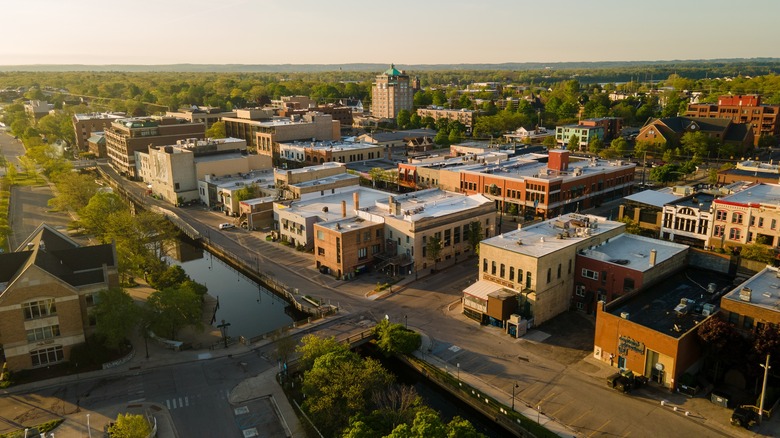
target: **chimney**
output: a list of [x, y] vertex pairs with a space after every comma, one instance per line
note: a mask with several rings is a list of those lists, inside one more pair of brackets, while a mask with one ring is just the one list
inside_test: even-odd
[[341, 203], [342, 214], [342, 218], [346, 218], [347, 214], [346, 200], [342, 200]]
[[359, 192], [357, 191], [356, 190], [353, 194], [353, 198], [354, 208], [356, 212], [359, 210]]
[[549, 151], [548, 156], [548, 169], [558, 171], [567, 171], [569, 164], [569, 151], [565, 150], [559, 150], [555, 149]]
[[650, 267], [654, 267], [656, 263], [657, 257], [657, 251], [654, 249], [653, 248], [650, 252], [650, 256], [649, 265]]
[[397, 214], [397, 208], [396, 210], [397, 205], [393, 197], [389, 195], [388, 202], [389, 208], [389, 212], [392, 216]]

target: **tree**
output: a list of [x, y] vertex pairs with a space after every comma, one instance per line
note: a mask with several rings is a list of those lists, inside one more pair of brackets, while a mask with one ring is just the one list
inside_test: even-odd
[[108, 224], [108, 220], [109, 216], [126, 208], [120, 197], [114, 193], [99, 192], [91, 198], [87, 205], [79, 211], [80, 220], [80, 224], [99, 239], [105, 243], [108, 243], [105, 239], [109, 231]]
[[557, 142], [554, 136], [550, 135], [552, 136], [548, 136], [543, 139], [542, 143], [549, 151], [549, 149], [553, 149], [557, 147]]
[[406, 329], [402, 324], [390, 323], [387, 319], [383, 319], [375, 326], [374, 331], [377, 337], [377, 343], [380, 349], [387, 356], [399, 354], [403, 355], [410, 354], [421, 346], [421, 337], [419, 333]]
[[693, 155], [695, 154], [701, 157], [707, 157], [715, 146], [712, 138], [700, 131], [696, 131], [694, 132], [687, 132], [680, 138], [680, 144], [684, 152], [689, 155]]
[[78, 211], [87, 206], [92, 197], [97, 193], [98, 186], [91, 175], [71, 172], [60, 174], [55, 180], [57, 189], [56, 196], [49, 201], [50, 205], [60, 210], [70, 209], [74, 211]]
[[106, 290], [99, 291], [97, 295], [96, 304], [94, 308], [94, 315], [96, 319], [96, 332], [104, 338], [106, 347], [115, 348], [119, 347], [136, 325], [139, 320], [140, 314], [139, 309], [135, 304], [131, 296], [123, 289], [117, 287]]
[[450, 145], [451, 144], [457, 143], [461, 141], [461, 133], [459, 130], [455, 129], [450, 129], [447, 141]]
[[775, 252], [767, 246], [756, 243], [744, 245], [741, 249], [740, 255], [744, 258], [761, 262], [763, 263], [772, 264], [775, 259]]
[[588, 149], [591, 154], [597, 154], [602, 150], [604, 145], [602, 140], [597, 137], [591, 139], [588, 146]]
[[434, 261], [434, 270], [435, 270], [439, 259], [441, 254], [442, 247], [442, 243], [440, 238], [436, 236], [432, 236], [428, 238], [426, 245], [427, 259]]
[[483, 238], [483, 231], [481, 221], [474, 221], [467, 225], [468, 229], [468, 234], [466, 237], [475, 255], [479, 255], [479, 244]]
[[188, 278], [187, 274], [181, 266], [177, 265], [169, 265], [163, 270], [158, 272], [152, 273], [148, 279], [150, 285], [156, 289], [160, 290], [172, 287], [178, 286], [185, 282]]
[[622, 137], [617, 137], [611, 141], [610, 146], [617, 154], [621, 157], [625, 155], [628, 149], [628, 143], [626, 139]]
[[757, 147], [761, 148], [774, 147], [778, 145], [778, 140], [775, 136], [767, 134], [762, 134], [759, 138], [757, 143]]
[[617, 158], [621, 156], [614, 148], [610, 147], [603, 150], [598, 155], [605, 159], [612, 159]]
[[226, 138], [226, 129], [224, 121], [218, 121], [213, 123], [211, 127], [205, 132], [206, 137], [211, 138], [217, 139]]
[[444, 146], [448, 144], [448, 139], [449, 135], [447, 130], [446, 129], [442, 129], [437, 132], [437, 133], [434, 138], [434, 143], [441, 146]]
[[303, 370], [308, 369], [312, 367], [316, 359], [325, 354], [335, 351], [348, 350], [345, 344], [340, 343], [333, 337], [324, 338], [314, 335], [305, 335], [296, 349], [297, 352], [301, 354], [299, 361]]
[[579, 146], [580, 140], [579, 136], [575, 134], [572, 134], [568, 141], [567, 145], [567, 149], [571, 151], [575, 151], [579, 150]]
[[633, 221], [630, 217], [624, 216], [620, 221], [626, 224], [626, 232], [630, 234], [641, 235], [642, 233], [642, 229], [638, 223]]
[[650, 172], [650, 176], [656, 181], [663, 183], [673, 181], [677, 179], [677, 173], [680, 166], [669, 164], [653, 168], [652, 168]]
[[256, 198], [260, 197], [262, 193], [259, 187], [255, 182], [251, 184], [246, 186], [236, 191], [234, 195], [238, 201], [242, 201]]
[[718, 183], [718, 169], [712, 168], [708, 170], [708, 183], [713, 185]]
[[156, 332], [163, 333], [171, 339], [176, 339], [177, 331], [182, 327], [189, 325], [194, 325], [199, 328], [202, 314], [201, 305], [201, 297], [194, 291], [190, 288], [174, 287], [170, 287], [162, 290], [153, 292], [148, 298], [147, 303], [153, 316], [154, 314], [152, 325]]
[[114, 423], [108, 427], [109, 435], [113, 438], [147, 438], [151, 432], [151, 428], [143, 415], [123, 414], [120, 413]]
[[406, 129], [410, 125], [410, 121], [411, 115], [410, 111], [405, 109], [399, 110], [396, 120], [396, 122], [399, 128]]

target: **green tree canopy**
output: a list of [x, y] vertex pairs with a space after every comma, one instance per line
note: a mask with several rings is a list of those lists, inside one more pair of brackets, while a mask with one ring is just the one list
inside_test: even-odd
[[427, 259], [434, 262], [434, 270], [441, 255], [442, 247], [442, 243], [440, 238], [436, 236], [431, 236], [427, 238], [426, 249], [426, 255]]
[[105, 341], [105, 345], [110, 348], [117, 348], [127, 337], [135, 327], [139, 320], [140, 314], [139, 308], [135, 304], [131, 296], [124, 290], [120, 288], [109, 288], [111, 289], [99, 291], [97, 295], [96, 304], [93, 311], [96, 319], [96, 331]]
[[[467, 235], [463, 237], [467, 240], [475, 255], [479, 255], [479, 244], [484, 236], [482, 225], [481, 221], [474, 221], [465, 226], [464, 227], [464, 234]], [[468, 231], [466, 234], [466, 229]]]
[[82, 226], [92, 233], [103, 242], [107, 243], [106, 237], [109, 233], [108, 220], [109, 216], [125, 209], [126, 207], [120, 197], [116, 193], [99, 192], [91, 198], [86, 206], [79, 211], [80, 222]]
[[377, 344], [382, 352], [387, 355], [402, 354], [400, 355], [410, 354], [419, 348], [421, 344], [421, 337], [419, 333], [406, 329], [402, 324], [394, 323], [390, 323], [387, 319], [383, 319], [375, 326], [374, 331], [377, 337]]
[[71, 209], [74, 211], [78, 211], [86, 207], [91, 199], [97, 192], [98, 187], [93, 176], [88, 174], [82, 174], [71, 172], [67, 172], [57, 176], [55, 182], [57, 187], [56, 196], [49, 201], [50, 205], [60, 210]]
[[147, 301], [147, 305], [153, 315], [152, 327], [156, 333], [175, 339], [179, 329], [189, 325], [193, 325], [200, 329], [202, 312], [201, 305], [201, 297], [190, 288], [182, 287], [171, 287], [151, 293]]
[[147, 438], [151, 432], [151, 428], [143, 415], [123, 414], [120, 413], [114, 423], [108, 427], [108, 432], [112, 438]]
[[216, 121], [218, 122], [213, 123], [211, 127], [205, 132], [206, 137], [211, 138], [217, 139], [226, 138], [226, 131], [225, 122], [221, 121]]

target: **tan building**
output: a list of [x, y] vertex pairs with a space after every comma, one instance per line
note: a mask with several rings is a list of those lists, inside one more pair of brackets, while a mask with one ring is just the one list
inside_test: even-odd
[[[434, 189], [394, 196], [387, 194], [369, 203], [364, 193], [367, 189], [361, 189], [346, 214], [346, 205], [342, 205], [342, 214], [331, 221], [313, 224], [315, 232], [321, 231], [328, 236], [328, 240], [318, 238], [314, 241], [315, 253], [318, 268], [326, 268], [338, 278], [349, 278], [363, 269], [361, 265], [369, 266], [372, 262], [375, 269], [388, 271], [396, 275], [427, 275], [431, 270], [454, 265], [459, 260], [465, 259], [472, 249], [467, 238], [467, 228], [473, 222], [480, 222], [485, 234], [489, 234], [495, 222], [495, 212], [491, 202], [481, 195], [468, 196]], [[338, 228], [346, 224], [341, 219], [348, 219], [350, 215], [356, 215], [354, 222], [362, 229], [373, 230], [369, 237], [363, 231], [360, 242], [355, 241], [359, 248], [366, 248], [366, 255], [358, 251], [356, 259], [350, 258], [359, 268], [350, 270], [356, 265], [344, 262], [343, 256], [346, 246], [342, 247], [341, 252], [337, 251], [339, 241], [334, 238], [342, 236], [342, 230]], [[428, 255], [428, 239], [436, 238], [440, 243], [438, 258]], [[379, 227], [383, 230], [384, 242], [375, 241]], [[370, 191], [373, 197], [377, 191]]]
[[93, 329], [95, 322], [90, 314], [97, 292], [119, 285], [115, 247], [111, 244], [83, 247], [47, 225], [42, 225], [14, 252], [0, 254], [0, 341], [5, 362], [11, 371], [45, 367], [69, 360], [73, 346], [85, 343], [85, 338]]
[[208, 175], [219, 177], [230, 175], [239, 175], [257, 170], [270, 169], [271, 163], [268, 157], [252, 154], [246, 154], [246, 143], [240, 139], [227, 138], [191, 141], [179, 141], [176, 145], [159, 147], [150, 147], [148, 152], [136, 152], [136, 164], [138, 177], [148, 185], [151, 193], [173, 204], [178, 204], [199, 199], [198, 181], [203, 179]]
[[274, 184], [274, 175], [271, 169], [255, 170], [220, 176], [208, 172], [204, 178], [198, 180], [198, 192], [201, 202], [211, 209], [221, 211], [226, 215], [238, 218], [241, 214], [241, 199], [237, 192], [251, 186], [257, 193], [256, 198], [272, 197], [277, 199], [277, 191]]
[[223, 117], [228, 118], [236, 118], [236, 111], [224, 111], [219, 108], [204, 106], [185, 109], [181, 109], [178, 111], [167, 111], [165, 115], [168, 117], [173, 117], [183, 119], [188, 121], [191, 123], [203, 123], [208, 130], [215, 122], [220, 121]]
[[378, 118], [395, 119], [401, 110], [406, 110], [411, 112], [413, 109], [413, 101], [414, 89], [410, 81], [410, 77], [403, 71], [397, 70], [393, 64], [389, 69], [377, 76], [375, 81], [372, 86], [372, 93], [371, 112], [373, 116]]
[[780, 246], [780, 184], [767, 184], [761, 183], [749, 187], [730, 195], [714, 200], [712, 206], [713, 221], [712, 234], [709, 238], [708, 245], [714, 248], [738, 247], [752, 243], [760, 243], [774, 247]]
[[348, 174], [344, 164], [333, 162], [329, 162], [319, 165], [306, 167], [298, 169], [274, 169], [276, 185], [280, 200], [308, 199], [310, 194], [323, 196], [327, 193], [334, 193], [336, 189], [358, 186], [360, 177], [356, 175]]
[[324, 142], [304, 142], [281, 143], [278, 145], [280, 159], [295, 163], [302, 163], [305, 165], [313, 165], [330, 162], [346, 163], [360, 162], [374, 160], [383, 158], [385, 154], [385, 147], [369, 143], [332, 141]]
[[130, 178], [137, 178], [135, 162], [135, 152], [148, 150], [148, 146], [163, 146], [175, 144], [179, 140], [194, 138], [202, 139], [205, 135], [205, 126], [201, 123], [191, 123], [185, 120], [169, 117], [145, 117], [137, 118], [120, 119], [113, 122], [105, 131], [106, 146], [109, 163], [117, 172]]
[[446, 119], [453, 121], [457, 121], [464, 125], [467, 129], [467, 132], [471, 132], [473, 126], [476, 113], [475, 111], [466, 109], [458, 109], [456, 110], [446, 109], [439, 107], [432, 107], [428, 108], [423, 108], [417, 109], [417, 113], [421, 118], [430, 117], [435, 120]]
[[[490, 291], [505, 290], [515, 293], [522, 306], [526, 308], [525, 317], [532, 316], [534, 325], [539, 325], [572, 307], [572, 294], [575, 284], [575, 258], [579, 251], [594, 248], [625, 231], [625, 224], [600, 217], [570, 213], [557, 218], [527, 226], [511, 232], [482, 240], [479, 251], [480, 261], [478, 281], [463, 292], [468, 295], [474, 290]], [[489, 321], [479, 301], [464, 299], [464, 314], [480, 322]]]
[[780, 105], [761, 105], [761, 95], [726, 95], [719, 97], [718, 104], [689, 104], [685, 116], [701, 118], [720, 118], [729, 119], [738, 124], [749, 124], [752, 129], [754, 143], [758, 144], [759, 138], [763, 135], [772, 136], [776, 138], [780, 135], [780, 125], [777, 120], [780, 112]]
[[261, 123], [272, 119], [275, 115], [275, 108], [250, 108], [246, 109], [239, 109], [235, 111], [235, 117], [222, 117], [222, 120], [225, 124], [226, 137], [240, 138], [245, 140], [250, 149], [256, 148], [256, 135], [260, 127]]
[[256, 139], [255, 143], [258, 154], [267, 155], [275, 160], [279, 160], [279, 144], [298, 140], [321, 141], [333, 141], [340, 140], [340, 124], [329, 115], [316, 112], [310, 112], [302, 116], [293, 116], [289, 118], [278, 118], [270, 121], [262, 122], [257, 125]]
[[[87, 113], [85, 114], [74, 114], [72, 118], [76, 141], [76, 145], [79, 151], [85, 151], [89, 150], [89, 140], [95, 132], [104, 132], [110, 126], [112, 122], [126, 117], [124, 113]], [[101, 157], [106, 155], [100, 155], [99, 151], [90, 151]]]

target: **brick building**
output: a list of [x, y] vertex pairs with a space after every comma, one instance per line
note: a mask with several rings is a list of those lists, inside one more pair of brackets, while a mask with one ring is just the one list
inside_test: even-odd
[[269, 121], [259, 122], [256, 127], [255, 142], [258, 154], [270, 156], [277, 163], [280, 157], [279, 144], [297, 140], [320, 141], [335, 141], [340, 140], [340, 124], [329, 115], [317, 112], [309, 112], [301, 116], [296, 115], [289, 118], [276, 118]]
[[714, 200], [712, 205], [714, 218], [712, 235], [708, 238], [708, 245], [714, 248], [720, 248], [740, 246], [751, 243], [761, 243], [775, 247], [780, 246], [780, 185], [759, 183], [727, 196]]
[[[72, 118], [76, 141], [76, 145], [79, 151], [85, 151], [89, 150], [89, 146], [88, 141], [94, 132], [104, 132], [110, 126], [112, 122], [126, 117], [124, 113], [88, 113], [84, 114], [74, 114]], [[105, 157], [105, 152], [101, 156], [98, 151], [91, 151], [101, 157]]]
[[98, 291], [118, 286], [119, 282], [114, 244], [83, 247], [44, 223], [13, 252], [0, 254], [0, 340], [5, 361], [11, 371], [43, 367], [69, 360], [71, 350], [74, 346], [85, 342], [85, 337], [93, 330], [95, 322], [90, 316], [91, 307], [95, 304]]
[[[572, 213], [553, 219], [520, 228], [514, 231], [483, 240], [480, 244], [480, 262], [478, 282], [472, 287], [479, 288], [487, 287], [486, 283], [511, 291], [518, 295], [523, 303], [528, 303], [528, 311], [533, 314], [534, 324], [538, 325], [571, 308], [575, 277], [575, 258], [578, 252], [596, 246], [623, 233], [625, 229], [625, 224], [590, 215], [581, 215]], [[483, 315], [464, 301], [464, 314], [482, 322]]]
[[752, 128], [753, 138], [755, 145], [763, 134], [777, 138], [780, 134], [780, 126], [778, 122], [778, 115], [780, 111], [780, 105], [761, 105], [761, 95], [725, 95], [719, 97], [717, 104], [696, 103], [688, 105], [685, 116], [701, 118], [719, 118], [730, 119], [735, 123], [750, 124]]
[[637, 290], [646, 289], [676, 271], [684, 268], [688, 250], [688, 246], [630, 234], [624, 234], [608, 240], [598, 246], [582, 250], [577, 254], [575, 262], [575, 285], [573, 293], [573, 307], [591, 314], [595, 309], [598, 301], [608, 302]]
[[687, 372], [695, 374], [700, 366], [703, 351], [696, 333], [697, 327], [708, 318], [714, 317], [717, 307], [717, 291], [730, 285], [730, 279], [713, 272], [689, 269], [665, 279], [648, 290], [635, 291], [609, 303], [599, 302], [597, 306], [596, 325], [593, 357], [617, 368], [631, 370], [634, 374], [644, 376], [666, 388], [675, 389], [680, 376]]
[[747, 332], [752, 332], [767, 324], [780, 325], [780, 269], [768, 266], [761, 271], [732, 290], [721, 298], [721, 310], [719, 316], [741, 330]]
[[701, 132], [714, 139], [719, 143], [736, 145], [740, 153], [751, 148], [754, 140], [753, 132], [750, 123], [737, 123], [727, 119], [692, 117], [670, 117], [649, 120], [641, 129], [635, 141], [654, 145], [658, 147], [675, 148], [679, 146], [680, 140], [685, 133]]
[[386, 150], [383, 146], [368, 143], [332, 141], [322, 142], [303, 141], [301, 142], [285, 142], [278, 145], [280, 159], [297, 164], [314, 165], [331, 162], [346, 163], [379, 159], [385, 156]]
[[382, 118], [395, 119], [401, 110], [413, 111], [413, 97], [415, 90], [408, 74], [403, 71], [396, 69], [393, 64], [389, 69], [377, 76], [372, 86], [372, 93], [371, 112], [374, 117]]
[[222, 109], [215, 107], [202, 106], [198, 107], [196, 106], [191, 108], [185, 108], [178, 111], [167, 111], [165, 115], [169, 117], [174, 117], [186, 120], [192, 123], [203, 123], [208, 130], [214, 123], [219, 121], [223, 118], [232, 118], [236, 117], [236, 111], [223, 111]]
[[467, 133], [470, 133], [473, 127], [476, 114], [476, 111], [465, 109], [446, 109], [439, 107], [431, 107], [427, 108], [419, 108], [416, 112], [421, 118], [430, 117], [435, 120], [446, 119], [452, 121], [458, 121], [466, 127]]
[[115, 120], [105, 131], [106, 147], [109, 163], [117, 172], [130, 178], [136, 178], [135, 151], [147, 151], [149, 146], [165, 146], [174, 144], [178, 141], [193, 138], [202, 139], [205, 135], [205, 125], [201, 123], [191, 123], [183, 119], [168, 117], [144, 117], [140, 118], [130, 118]]

